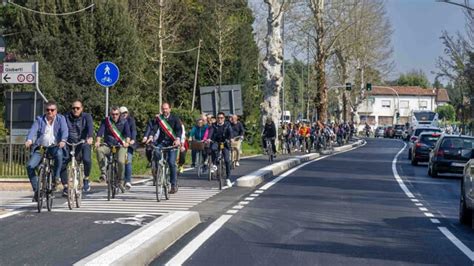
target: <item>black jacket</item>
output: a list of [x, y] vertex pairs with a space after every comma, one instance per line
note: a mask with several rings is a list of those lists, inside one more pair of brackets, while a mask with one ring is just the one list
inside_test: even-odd
[[[157, 130], [160, 130], [160, 133], [156, 142], [154, 143], [160, 144], [164, 144], [165, 146], [172, 145], [172, 141], [170, 137], [165, 133], [157, 121], [156, 117], [147, 127], [149, 132], [148, 132], [147, 136], [153, 136], [156, 134]], [[174, 134], [177, 138], [181, 139], [182, 133], [182, 126], [181, 122], [178, 117], [171, 114], [170, 115], [166, 120], [173, 130]]]
[[215, 142], [221, 142], [230, 141], [230, 140], [232, 137], [232, 130], [230, 125], [228, 122], [224, 122], [224, 124], [222, 125], [218, 125], [217, 123], [212, 126], [212, 134], [210, 137], [211, 140]]
[[269, 123], [271, 124], [265, 123], [263, 134], [264, 137], [269, 138], [275, 138], [276, 136], [276, 128], [274, 122]]
[[236, 123], [231, 123], [232, 134], [232, 138], [238, 137], [239, 136], [243, 136], [245, 131], [244, 130], [242, 123], [239, 121]]

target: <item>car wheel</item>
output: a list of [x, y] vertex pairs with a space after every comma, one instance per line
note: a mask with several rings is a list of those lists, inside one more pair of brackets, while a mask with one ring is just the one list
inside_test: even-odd
[[471, 226], [472, 224], [472, 210], [468, 209], [466, 204], [463, 190], [461, 185], [460, 207], [459, 205], [459, 219], [460, 223], [466, 225]]
[[412, 156], [411, 163], [413, 166], [417, 166], [418, 165], [418, 161], [414, 158]]

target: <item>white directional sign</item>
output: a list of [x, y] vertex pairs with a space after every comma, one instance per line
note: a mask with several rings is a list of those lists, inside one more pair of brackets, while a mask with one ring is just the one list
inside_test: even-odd
[[35, 62], [11, 62], [3, 64], [3, 71], [1, 79], [1, 83], [6, 84], [32, 84], [36, 83], [37, 77], [37, 68]]

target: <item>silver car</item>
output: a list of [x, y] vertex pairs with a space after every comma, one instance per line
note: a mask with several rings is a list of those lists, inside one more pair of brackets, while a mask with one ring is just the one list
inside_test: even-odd
[[384, 126], [380, 126], [376, 128], [375, 132], [375, 136], [376, 138], [379, 137], [384, 137], [385, 128]]
[[471, 154], [471, 159], [465, 164], [463, 172], [463, 177], [461, 181], [461, 193], [460, 197], [459, 218], [460, 222], [463, 224], [472, 226], [473, 219], [474, 219], [473, 215], [474, 203], [474, 148]]

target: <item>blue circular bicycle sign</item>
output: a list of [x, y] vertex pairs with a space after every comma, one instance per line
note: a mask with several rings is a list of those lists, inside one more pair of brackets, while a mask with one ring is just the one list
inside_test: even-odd
[[113, 63], [109, 61], [105, 61], [103, 62], [102, 62], [96, 67], [95, 72], [95, 76], [96, 82], [100, 85], [104, 87], [110, 87], [112, 86], [118, 81], [120, 74], [119, 68]]

